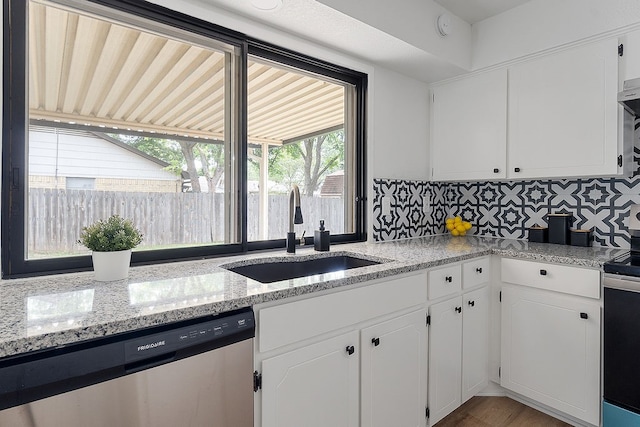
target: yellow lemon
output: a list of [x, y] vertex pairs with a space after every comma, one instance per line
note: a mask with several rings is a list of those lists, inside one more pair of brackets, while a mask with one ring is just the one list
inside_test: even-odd
[[454, 222], [454, 218], [447, 218], [445, 222], [447, 223], [445, 224], [453, 224]]
[[452, 228], [451, 233], [454, 236], [458, 236], [460, 234], [458, 230], [457, 229], [453, 229]]
[[460, 237], [461, 236], [465, 236], [466, 234], [466, 230], [459, 232]]
[[457, 223], [455, 227], [456, 230], [461, 233], [466, 231], [466, 228], [461, 223]]
[[446, 226], [447, 230], [451, 231], [452, 230], [456, 227], [455, 226], [453, 223], [447, 223]]
[[464, 221], [462, 222], [464, 223], [462, 223], [466, 231], [467, 230], [468, 230], [472, 228], [472, 224], [470, 222]]
[[454, 220], [455, 223], [460, 223], [462, 222], [462, 218], [460, 216], [456, 216]]

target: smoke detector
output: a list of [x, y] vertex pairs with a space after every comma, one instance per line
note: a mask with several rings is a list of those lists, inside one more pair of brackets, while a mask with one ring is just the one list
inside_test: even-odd
[[251, 5], [257, 9], [264, 11], [274, 11], [280, 8], [283, 4], [283, 0], [250, 0]]
[[451, 33], [452, 29], [451, 17], [448, 13], [444, 13], [437, 17], [437, 29], [439, 34], [444, 37]]

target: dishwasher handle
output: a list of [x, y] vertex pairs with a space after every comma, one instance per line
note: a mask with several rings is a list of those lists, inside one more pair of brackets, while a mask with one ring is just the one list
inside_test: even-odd
[[176, 360], [176, 354], [178, 354], [174, 351], [169, 353], [158, 356], [151, 358], [129, 363], [124, 366], [125, 372], [127, 375], [158, 366]]

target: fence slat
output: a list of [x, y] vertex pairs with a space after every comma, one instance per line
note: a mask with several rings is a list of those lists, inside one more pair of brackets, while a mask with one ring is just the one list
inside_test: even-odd
[[[58, 256], [68, 254], [83, 253], [87, 250], [77, 243], [82, 227], [116, 213], [134, 222], [144, 235], [143, 246], [160, 248], [172, 245], [181, 245], [225, 243], [224, 194], [216, 193], [161, 193], [115, 192], [86, 190], [40, 189], [29, 189], [28, 244], [29, 258]], [[321, 219], [325, 220], [326, 227], [333, 233], [344, 233], [343, 199], [302, 196], [301, 203], [305, 222], [303, 226], [297, 226], [297, 230], [306, 229], [306, 236], [312, 236]], [[285, 238], [288, 227], [289, 195], [269, 195], [269, 239]], [[248, 232], [249, 240], [259, 239], [258, 194], [251, 193], [248, 197]]]

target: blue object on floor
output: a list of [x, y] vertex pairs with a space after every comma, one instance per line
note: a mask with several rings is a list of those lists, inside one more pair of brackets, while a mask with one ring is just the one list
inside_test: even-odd
[[603, 427], [640, 427], [640, 414], [622, 408], [611, 404], [607, 402], [603, 402]]

